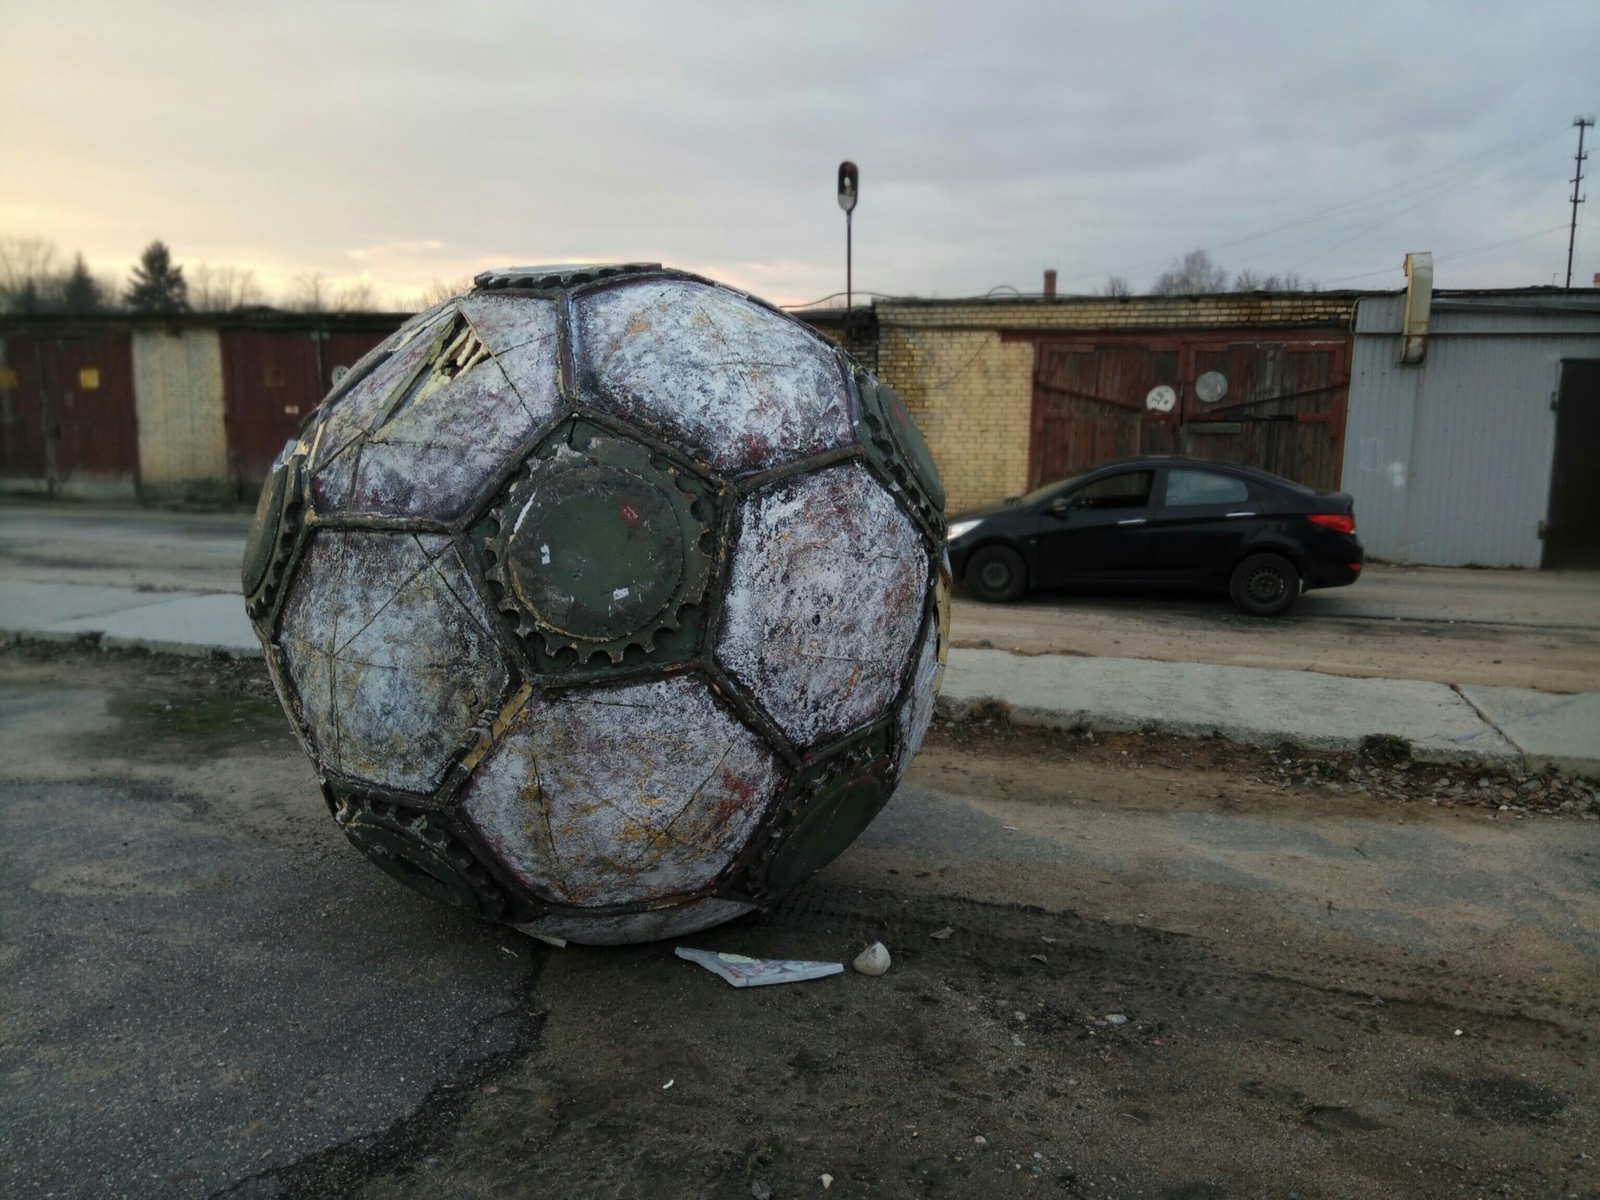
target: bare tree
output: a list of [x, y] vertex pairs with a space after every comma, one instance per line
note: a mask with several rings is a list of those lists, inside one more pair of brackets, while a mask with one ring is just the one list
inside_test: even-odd
[[1105, 297], [1129, 297], [1135, 294], [1131, 282], [1123, 275], [1113, 275], [1109, 276], [1102, 292]]
[[225, 312], [241, 307], [248, 307], [262, 304], [264, 297], [252, 270], [229, 265], [217, 266], [199, 264], [189, 270], [191, 304], [196, 311], [211, 312]]
[[1160, 296], [1208, 294], [1226, 290], [1228, 279], [1226, 271], [1215, 263], [1205, 249], [1196, 249], [1186, 254], [1158, 277], [1151, 290], [1152, 294]]
[[1252, 269], [1247, 269], [1238, 273], [1233, 281], [1232, 290], [1236, 292], [1258, 291], [1265, 292], [1317, 291], [1317, 285], [1306, 281], [1296, 272], [1262, 274]]
[[52, 306], [59, 292], [62, 274], [57, 262], [58, 251], [55, 243], [47, 239], [32, 237], [0, 236], [0, 309], [19, 312], [33, 312]]
[[340, 312], [351, 312], [370, 311], [376, 306], [375, 290], [370, 279], [363, 276], [343, 284], [334, 297], [334, 310]]
[[427, 308], [470, 290], [473, 286], [473, 276], [463, 276], [453, 281], [443, 281], [436, 278], [422, 294], [421, 303], [416, 307], [420, 310]]
[[291, 309], [303, 312], [327, 312], [329, 305], [329, 291], [326, 279], [319, 271], [296, 276], [292, 282], [289, 303]]

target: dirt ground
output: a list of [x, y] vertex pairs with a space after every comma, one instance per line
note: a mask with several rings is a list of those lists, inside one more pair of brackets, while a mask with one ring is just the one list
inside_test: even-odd
[[1414, 766], [1380, 743], [1360, 757], [1243, 749], [1219, 742], [1015, 732], [993, 717], [937, 728], [890, 808], [845, 856], [774, 910], [684, 940], [686, 945], [839, 962], [881, 939], [894, 957], [888, 974], [741, 991], [672, 955], [672, 945], [560, 950], [466, 919], [395, 886], [343, 844], [257, 665], [30, 646], [0, 651], [0, 805], [8, 832], [1, 876], [0, 1184], [9, 1195], [102, 1196], [1076, 1196], [1145, 1197], [1600, 1196], [1600, 803], [1591, 787], [1562, 777], [1482, 776]]
[[[1355, 595], [1359, 586], [1306, 593], [1286, 616], [1266, 621], [1238, 614], [1224, 598], [1157, 595], [1055, 595], [1030, 598], [1015, 605], [988, 605], [958, 592], [952, 619], [954, 645], [1035, 654], [1067, 654], [1315, 671], [1344, 676], [1415, 679], [1446, 683], [1520, 687], [1565, 694], [1600, 690], [1600, 580], [1567, 590], [1561, 581], [1532, 572], [1444, 572], [1466, 589], [1475, 584], [1510, 595], [1505, 603], [1475, 603], [1472, 612], [1453, 617], [1447, 598], [1408, 588], [1405, 603], [1384, 603], [1390, 592], [1408, 586], [1399, 576], [1421, 573], [1380, 567], [1371, 572], [1386, 590], [1377, 597]], [[1554, 592], [1560, 601], [1531, 622], [1535, 601]], [[1515, 600], [1530, 601], [1518, 611]]]

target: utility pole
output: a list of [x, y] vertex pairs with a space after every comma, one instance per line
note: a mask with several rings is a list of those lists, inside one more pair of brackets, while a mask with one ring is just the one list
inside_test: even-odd
[[1574, 118], [1573, 125], [1579, 129], [1578, 148], [1575, 156], [1576, 168], [1575, 176], [1573, 180], [1572, 213], [1569, 231], [1569, 244], [1566, 273], [1566, 287], [1571, 288], [1572, 266], [1575, 242], [1575, 234], [1578, 206], [1585, 198], [1579, 193], [1583, 177], [1583, 164], [1587, 156], [1583, 150], [1585, 130], [1596, 123], [1593, 115], [1587, 117], [1579, 116]]

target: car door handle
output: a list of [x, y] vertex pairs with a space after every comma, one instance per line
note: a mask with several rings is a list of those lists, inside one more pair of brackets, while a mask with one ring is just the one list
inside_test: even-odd
[[1116, 521], [1117, 525], [1122, 526], [1128, 526], [1141, 525], [1146, 523], [1146, 518], [1132, 518]]
[[1237, 511], [1224, 514], [1227, 519], [1254, 517], [1256, 513], [1252, 511]]

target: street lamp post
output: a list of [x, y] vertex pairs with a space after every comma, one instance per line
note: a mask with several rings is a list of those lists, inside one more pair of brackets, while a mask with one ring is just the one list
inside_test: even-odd
[[859, 180], [858, 168], [854, 163], [847, 160], [840, 164], [838, 170], [838, 203], [846, 216], [847, 238], [847, 312], [852, 306], [853, 295], [852, 230], [852, 214], [858, 198]]

